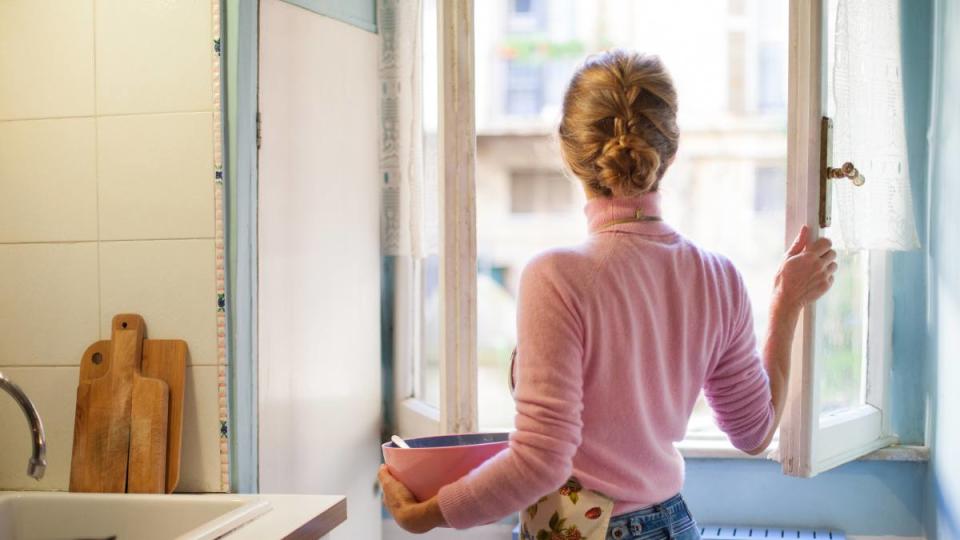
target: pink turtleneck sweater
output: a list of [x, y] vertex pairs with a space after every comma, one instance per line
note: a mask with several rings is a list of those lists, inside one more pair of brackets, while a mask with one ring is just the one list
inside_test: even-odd
[[592, 237], [581, 246], [550, 250], [531, 261], [524, 270], [519, 289], [515, 428], [508, 448], [465, 477], [441, 489], [438, 496], [442, 514], [452, 527], [465, 528], [495, 521], [524, 508], [574, 475], [586, 487], [615, 499], [615, 516], [665, 500], [682, 490], [685, 463], [673, 443], [682, 440], [698, 394], [703, 389], [719, 425], [738, 449], [752, 450], [761, 444], [774, 418], [768, 381], [756, 348], [750, 305], [741, 276], [727, 258], [702, 250], [663, 222], [634, 222], [604, 227], [611, 222], [634, 216], [639, 207], [646, 215], [660, 216], [659, 193], [619, 199], [594, 198], [585, 206]]

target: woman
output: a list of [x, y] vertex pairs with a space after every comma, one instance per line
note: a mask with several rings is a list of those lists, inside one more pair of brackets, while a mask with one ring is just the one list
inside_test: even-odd
[[616, 50], [590, 57], [574, 75], [565, 95], [558, 135], [565, 164], [582, 183], [589, 200], [585, 208], [592, 237], [581, 246], [544, 252], [525, 268], [519, 288], [517, 363], [515, 369], [516, 428], [508, 449], [430, 499], [420, 503], [382, 466], [380, 473], [386, 504], [399, 524], [410, 532], [424, 532], [438, 526], [465, 528], [495, 521], [520, 510], [525, 538], [628, 538], [660, 529], [663, 538], [696, 539], [700, 534], [680, 495], [685, 463], [673, 444], [683, 439], [687, 423], [702, 388], [720, 426], [735, 447], [751, 454], [763, 452], [774, 435], [785, 404], [792, 338], [802, 307], [823, 295], [832, 286], [836, 255], [827, 239], [810, 240], [805, 227], [788, 251], [775, 279], [768, 334], [762, 355], [757, 353], [750, 305], [742, 278], [728, 259], [700, 249], [661, 220], [658, 187], [678, 149], [677, 100], [671, 78], [658, 57]]

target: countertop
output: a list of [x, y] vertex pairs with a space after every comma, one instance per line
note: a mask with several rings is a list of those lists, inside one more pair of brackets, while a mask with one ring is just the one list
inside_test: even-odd
[[[77, 533], [84, 537], [101, 537], [114, 535], [120, 538], [168, 538], [179, 535], [185, 538], [224, 538], [228, 540], [313, 540], [321, 539], [347, 519], [347, 498], [339, 495], [273, 494], [155, 494], [79, 493], [40, 491], [0, 492], [0, 537], [17, 536], [17, 531], [30, 530], [29, 537], [76, 537], [69, 535]], [[178, 526], [166, 527], [178, 515], [186, 521]], [[144, 536], [145, 527], [151, 533]]]
[[[252, 494], [240, 497], [266, 501], [271, 504], [271, 510], [223, 537], [227, 540], [270, 540], [274, 539], [295, 540], [315, 540], [324, 536], [346, 520], [347, 514], [346, 497], [334, 495]], [[239, 495], [221, 495], [212, 494], [204, 496], [215, 497], [229, 497], [234, 498]]]

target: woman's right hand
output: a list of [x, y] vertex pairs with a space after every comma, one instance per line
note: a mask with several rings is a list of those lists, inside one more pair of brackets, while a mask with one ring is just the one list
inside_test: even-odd
[[823, 237], [811, 242], [809, 226], [804, 225], [786, 254], [775, 279], [774, 302], [780, 307], [798, 311], [806, 305], [822, 297], [832, 286], [837, 265], [835, 261], [836, 253], [832, 248], [832, 241]]

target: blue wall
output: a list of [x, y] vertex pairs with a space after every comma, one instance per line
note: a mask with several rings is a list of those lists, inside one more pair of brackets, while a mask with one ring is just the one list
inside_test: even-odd
[[371, 32], [377, 32], [376, 15], [376, 0], [283, 0], [289, 3], [296, 5], [322, 15], [333, 18]]
[[[903, 444], [924, 445], [924, 432], [926, 373], [926, 250], [895, 253], [892, 258], [892, 268], [894, 311], [894, 324], [892, 340], [893, 358], [891, 373], [891, 389], [892, 426]], [[910, 177], [918, 235], [922, 246], [927, 246], [926, 222], [928, 163], [927, 133], [930, 115], [930, 100], [932, 65], [933, 0], [902, 0], [901, 15], [902, 72], [904, 81], [905, 118]]]
[[925, 522], [928, 539], [959, 539], [960, 536], [960, 395], [956, 385], [960, 380], [960, 302], [960, 172], [960, 3], [956, 0], [937, 0], [936, 33], [939, 42], [934, 44], [937, 60], [935, 64], [933, 114], [931, 121], [930, 195], [929, 200], [928, 316], [927, 353], [931, 360], [927, 384], [931, 394], [930, 442], [933, 454], [928, 474], [928, 493]]
[[705, 524], [831, 528], [859, 535], [919, 536], [921, 531], [922, 508], [926, 465], [922, 463], [865, 461], [853, 462], [810, 479], [798, 479], [783, 475], [779, 464], [771, 461], [729, 460], [688, 460], [686, 485], [683, 492], [698, 522]]
[[[776, 463], [748, 460], [689, 460], [684, 493], [701, 523], [829, 527], [860, 535], [918, 536], [922, 534], [927, 467], [924, 463], [854, 462], [810, 479], [803, 480], [784, 477]], [[894, 254], [892, 262], [894, 302], [893, 355], [891, 382], [893, 391], [892, 426], [904, 444], [923, 444], [930, 362], [926, 350], [926, 285], [927, 257], [926, 250]], [[902, 0], [901, 21], [906, 131], [914, 204], [921, 242], [926, 245], [927, 172], [928, 150], [927, 139], [930, 105], [931, 52], [934, 0]]]

